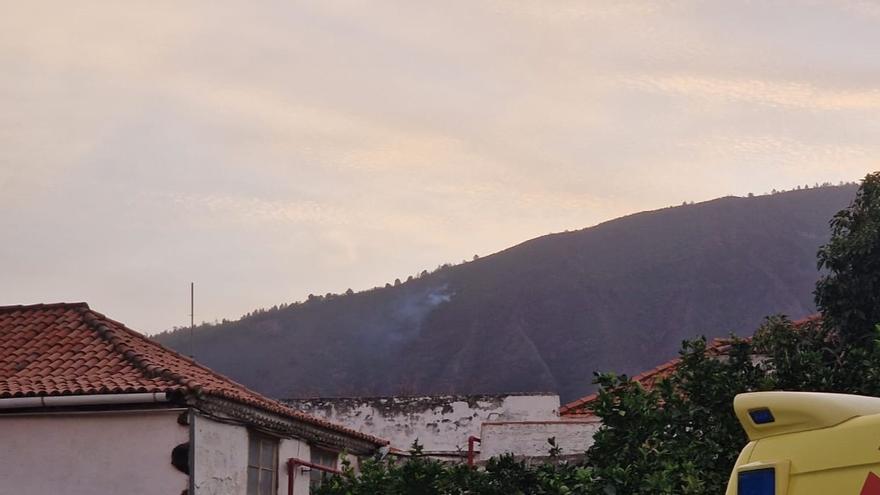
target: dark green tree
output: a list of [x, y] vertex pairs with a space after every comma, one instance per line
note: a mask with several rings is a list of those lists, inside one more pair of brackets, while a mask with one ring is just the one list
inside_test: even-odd
[[737, 393], [762, 387], [763, 370], [751, 360], [751, 346], [745, 341], [733, 340], [727, 359], [718, 359], [708, 353], [705, 338], [684, 343], [677, 370], [648, 390], [626, 378], [611, 374], [599, 375], [596, 380], [602, 386], [593, 410], [602, 420], [603, 425], [595, 437], [595, 442], [588, 452], [588, 461], [596, 480], [590, 494], [700, 494], [723, 493], [729, 472], [746, 438], [731, 408], [732, 399]]
[[818, 267], [826, 271], [817, 284], [815, 295], [817, 305], [827, 325], [838, 329], [843, 339], [849, 342], [865, 344], [875, 336], [875, 325], [880, 323], [880, 172], [875, 172], [865, 177], [852, 204], [835, 215], [831, 221], [831, 240], [818, 252]]

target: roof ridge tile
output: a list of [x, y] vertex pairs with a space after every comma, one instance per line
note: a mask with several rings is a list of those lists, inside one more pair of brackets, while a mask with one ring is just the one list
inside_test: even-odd
[[18, 310], [54, 309], [59, 308], [67, 308], [72, 309], [82, 307], [88, 308], [88, 304], [85, 302], [75, 302], [71, 303], [65, 302], [59, 302], [55, 303], [40, 303], [25, 305], [0, 305], [0, 312], [10, 312]]
[[[144, 356], [121, 339], [112, 328], [102, 322], [98, 315], [103, 316], [87, 308], [78, 308], [82, 315], [83, 321], [93, 329], [102, 338], [112, 345], [119, 353], [123, 357], [150, 378], [165, 378], [178, 383], [184, 387], [189, 387], [184, 377], [165, 368], [152, 363]], [[198, 393], [197, 388], [190, 392]]]

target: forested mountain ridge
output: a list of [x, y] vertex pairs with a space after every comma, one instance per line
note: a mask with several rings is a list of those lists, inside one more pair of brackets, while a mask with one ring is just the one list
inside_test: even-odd
[[[674, 357], [683, 339], [703, 334], [709, 337], [752, 333], [765, 315], [783, 313], [797, 318], [814, 312], [812, 291], [817, 278], [816, 251], [828, 239], [830, 218], [852, 200], [857, 186], [813, 188], [750, 198], [728, 197], [702, 203], [635, 214], [581, 230], [543, 236], [465, 264], [449, 266], [402, 283], [358, 293], [315, 298], [276, 309], [261, 311], [240, 320], [196, 328], [194, 342], [197, 360], [261, 392], [274, 397], [556, 391], [568, 400], [592, 391], [592, 373], [597, 370], [636, 373]], [[188, 354], [189, 330], [158, 334], [155, 339]]]

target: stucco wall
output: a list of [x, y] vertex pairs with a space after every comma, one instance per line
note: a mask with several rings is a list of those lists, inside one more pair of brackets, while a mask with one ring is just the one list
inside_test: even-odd
[[559, 397], [551, 393], [530, 395], [426, 396], [420, 397], [293, 399], [285, 400], [294, 408], [390, 441], [393, 447], [406, 450], [417, 438], [428, 453], [454, 453], [467, 451], [467, 438], [472, 435], [479, 436], [483, 421], [541, 421], [558, 419]]
[[[279, 448], [279, 495], [287, 495], [288, 474], [286, 463], [287, 459], [294, 458], [300, 459], [308, 461], [310, 458], [310, 448], [308, 444], [301, 441], [285, 439], [281, 441]], [[309, 495], [309, 473], [305, 472], [301, 469], [295, 469], [294, 491], [294, 495]]]
[[0, 494], [51, 494], [82, 495], [134, 493], [141, 495], [178, 495], [187, 488], [188, 477], [171, 465], [171, 451], [176, 445], [189, 441], [189, 429], [176, 423], [178, 412], [147, 412], [16, 415], [0, 415]]
[[[193, 421], [195, 442], [193, 479], [195, 487], [195, 494], [228, 495], [245, 495], [247, 490], [248, 428], [241, 426], [215, 421], [197, 413]], [[287, 479], [286, 459], [293, 457], [308, 460], [310, 451], [308, 445], [304, 442], [292, 439], [281, 439], [279, 444], [278, 495], [287, 494]], [[294, 486], [295, 490], [294, 495], [308, 495], [308, 475], [298, 470]]]
[[548, 455], [550, 447], [547, 440], [554, 436], [557, 444], [562, 450], [561, 454], [566, 455], [583, 454], [593, 442], [593, 436], [600, 425], [599, 420], [588, 420], [584, 421], [558, 421], [507, 423], [503, 422], [487, 423], [482, 424], [480, 452], [479, 459], [483, 460], [506, 453], [512, 453], [519, 456], [544, 456]]
[[219, 495], [242, 495], [246, 493], [248, 448], [248, 433], [246, 428], [234, 425], [217, 422], [196, 413], [193, 421], [194, 431], [194, 467], [192, 471], [195, 494], [208, 493]]

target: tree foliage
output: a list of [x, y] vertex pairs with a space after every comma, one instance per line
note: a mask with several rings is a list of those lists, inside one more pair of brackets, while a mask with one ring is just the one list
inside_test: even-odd
[[781, 316], [767, 319], [750, 341], [733, 339], [729, 353], [722, 357], [710, 355], [703, 339], [687, 342], [683, 346], [681, 364], [673, 374], [648, 391], [625, 377], [601, 375], [598, 381], [603, 385], [595, 409], [604, 424], [588, 454], [596, 485], [603, 487], [585, 493], [644, 494], [722, 494], [739, 451], [748, 442], [732, 410], [732, 399], [738, 393], [767, 390], [820, 391], [880, 396], [880, 333], [875, 325], [865, 345], [856, 345], [842, 338], [839, 331], [817, 319], [796, 324]]
[[738, 393], [757, 388], [764, 376], [760, 367], [752, 363], [749, 344], [739, 340], [734, 342], [728, 357], [724, 360], [716, 359], [708, 353], [705, 339], [684, 342], [680, 364], [676, 371], [649, 390], [623, 376], [619, 377], [612, 374], [600, 375], [598, 381], [602, 387], [593, 411], [604, 421], [588, 454], [590, 464], [595, 470], [596, 481], [602, 490], [595, 493], [622, 494], [689, 494], [722, 493], [728, 472], [745, 440], [744, 434], [731, 409], [732, 398]]
[[827, 323], [840, 329], [842, 335], [846, 340], [859, 341], [869, 339], [876, 323], [880, 321], [880, 171], [869, 175], [864, 179], [852, 204], [835, 215], [831, 222], [831, 241], [821, 248], [818, 255], [818, 267], [828, 271], [818, 282], [815, 294], [817, 304]]
[[[411, 448], [409, 457], [404, 459], [389, 458], [381, 460], [367, 460], [361, 464], [360, 473], [356, 473], [349, 464], [344, 466], [342, 475], [330, 478], [314, 492], [320, 495], [461, 495], [470, 494], [493, 495], [570, 495], [586, 493], [592, 483], [592, 470], [586, 466], [553, 461], [532, 466], [509, 455], [491, 459], [483, 468], [476, 470], [462, 464], [452, 464], [425, 457], [421, 446], [416, 442]], [[548, 444], [551, 450], [554, 444]]]

